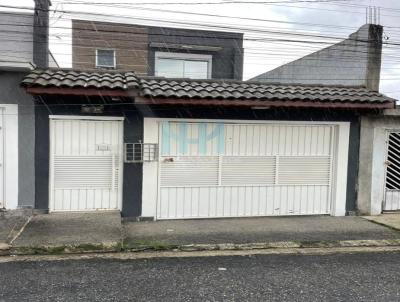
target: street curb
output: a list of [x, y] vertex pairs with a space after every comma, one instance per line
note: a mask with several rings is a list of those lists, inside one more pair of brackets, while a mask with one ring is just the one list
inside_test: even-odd
[[10, 248], [9, 244], [0, 242], [0, 256], [8, 256], [9, 254]]
[[329, 248], [298, 248], [292, 249], [288, 248], [284, 249], [267, 249], [212, 251], [185, 252], [181, 251], [150, 251], [137, 253], [133, 252], [98, 253], [73, 254], [55, 255], [23, 255], [4, 257], [0, 257], [0, 264], [4, 263], [13, 262], [51, 261], [80, 260], [98, 259], [109, 260], [130, 260], [170, 258], [188, 258], [211, 257], [253, 256], [264, 255], [264, 256], [271, 255], [299, 255], [303, 256], [310, 255], [324, 255], [366, 253], [400, 253], [400, 246], [387, 246], [385, 247], [351, 247]]
[[[97, 244], [88, 243], [80, 244], [53, 245], [31, 246], [13, 246], [8, 249], [8, 254], [5, 256], [17, 255], [52, 255], [73, 254], [96, 253], [105, 253], [122, 252], [122, 244], [118, 242], [104, 242]], [[6, 254], [1, 255], [2, 257]]]
[[136, 253], [154, 251], [162, 251], [179, 252], [221, 251], [230, 251], [263, 250], [273, 250], [325, 248], [371, 247], [400, 247], [400, 239], [386, 239], [382, 240], [353, 240], [331, 241], [302, 241], [298, 242], [294, 241], [270, 242], [262, 243], [252, 243], [238, 244], [234, 243], [212, 244], [187, 244], [183, 245], [171, 244], [162, 244], [158, 243], [145, 245], [137, 244], [124, 245], [120, 243], [112, 242], [96, 244], [79, 244], [37, 246], [24, 246], [10, 247], [0, 250], [0, 256], [41, 255], [85, 254], [92, 253], [105, 253], [132, 252]]
[[213, 244], [197, 244], [181, 245], [167, 244], [161, 245], [158, 243], [155, 245], [137, 245], [131, 244], [130, 247], [126, 246], [122, 249], [125, 251], [134, 252], [149, 251], [153, 250], [154, 251], [181, 251], [190, 252], [195, 251], [238, 250], [272, 249], [284, 249], [307, 248], [327, 248], [350, 247], [375, 247], [396, 246], [400, 246], [400, 239], [387, 239], [383, 240], [353, 240], [331, 241], [288, 241], [276, 242], [256, 243], [234, 244], [236, 243]]

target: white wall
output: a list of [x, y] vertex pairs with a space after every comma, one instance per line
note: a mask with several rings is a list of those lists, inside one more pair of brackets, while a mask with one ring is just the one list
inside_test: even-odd
[[[158, 162], [143, 162], [143, 172], [142, 195], [142, 212], [141, 216], [146, 217], [156, 217], [157, 209], [158, 183]], [[159, 144], [159, 132], [158, 123], [157, 119], [149, 118], [144, 118], [144, 143], [152, 143]]]
[[4, 157], [3, 164], [4, 178], [3, 182], [4, 186], [4, 194], [5, 208], [10, 209], [16, 209], [18, 206], [18, 105], [12, 104], [0, 104], [0, 108], [3, 108], [3, 144]]
[[346, 204], [347, 182], [348, 160], [349, 147], [350, 127], [350, 122], [343, 122], [337, 124], [336, 139], [336, 163], [334, 164], [334, 168], [336, 165], [336, 171], [335, 176], [336, 177], [332, 178], [334, 190], [332, 200], [332, 205], [331, 216], [345, 216], [346, 212]]

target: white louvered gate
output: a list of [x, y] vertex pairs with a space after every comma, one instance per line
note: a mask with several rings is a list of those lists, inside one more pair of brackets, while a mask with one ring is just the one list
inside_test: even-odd
[[204, 218], [217, 217], [329, 214], [331, 209], [332, 180], [335, 144], [334, 145], [335, 125], [299, 124], [255, 124], [160, 122], [160, 151], [158, 219]]
[[400, 131], [388, 131], [387, 146], [386, 173], [385, 186], [385, 197], [383, 206], [383, 210], [386, 211], [400, 210]]
[[50, 211], [80, 211], [103, 210], [116, 210], [121, 208], [121, 199], [123, 131], [122, 121], [109, 118], [111, 120], [96, 120], [96, 117], [91, 118], [85, 117], [70, 119], [57, 117], [50, 120]]

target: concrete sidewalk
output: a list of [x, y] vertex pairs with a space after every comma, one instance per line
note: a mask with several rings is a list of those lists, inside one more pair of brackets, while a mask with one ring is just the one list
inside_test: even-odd
[[359, 217], [301, 216], [295, 217], [273, 217], [251, 218], [192, 220], [146, 222], [124, 222], [124, 245], [132, 248], [149, 247], [159, 248], [176, 246], [213, 244], [217, 246], [223, 244], [243, 245], [280, 242], [289, 242], [293, 245], [297, 243], [330, 243], [346, 241], [400, 240], [400, 232], [371, 222]]
[[[391, 226], [387, 227], [360, 217], [303, 216], [218, 219], [162, 221], [152, 222], [125, 222], [121, 224], [120, 212], [96, 212], [94, 213], [67, 213], [36, 215], [31, 216], [26, 220], [16, 218], [8, 219], [0, 216], [0, 240], [6, 244], [8, 254], [49, 254], [128, 251], [159, 250], [169, 250], [188, 251], [249, 249], [290, 248], [322, 248], [396, 246], [400, 246], [400, 231], [395, 229]], [[396, 221], [400, 223], [400, 214], [385, 219], [392, 222]]]
[[368, 220], [384, 226], [392, 228], [392, 229], [400, 231], [400, 213], [386, 213], [381, 215], [375, 216], [366, 216], [362, 218], [364, 218]]
[[121, 248], [122, 243], [121, 222], [120, 212], [114, 211], [112, 212], [74, 213], [58, 213], [33, 216], [31, 220], [19, 237], [14, 242], [11, 249], [13, 253], [17, 254], [78, 252], [109, 251], [115, 251]]
[[4, 251], [8, 250], [10, 246], [13, 241], [19, 234], [22, 229], [28, 221], [30, 216], [18, 213], [17, 214], [8, 212], [0, 212], [0, 255]]

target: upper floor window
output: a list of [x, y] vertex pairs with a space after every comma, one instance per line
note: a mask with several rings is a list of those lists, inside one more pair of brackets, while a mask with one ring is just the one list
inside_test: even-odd
[[115, 68], [116, 66], [115, 50], [109, 49], [96, 49], [96, 67], [105, 68]]
[[155, 76], [162, 76], [172, 78], [184, 78], [203, 79], [207, 79], [211, 78], [211, 74], [212, 56], [210, 55], [193, 54], [183, 53], [156, 52], [155, 57]]

